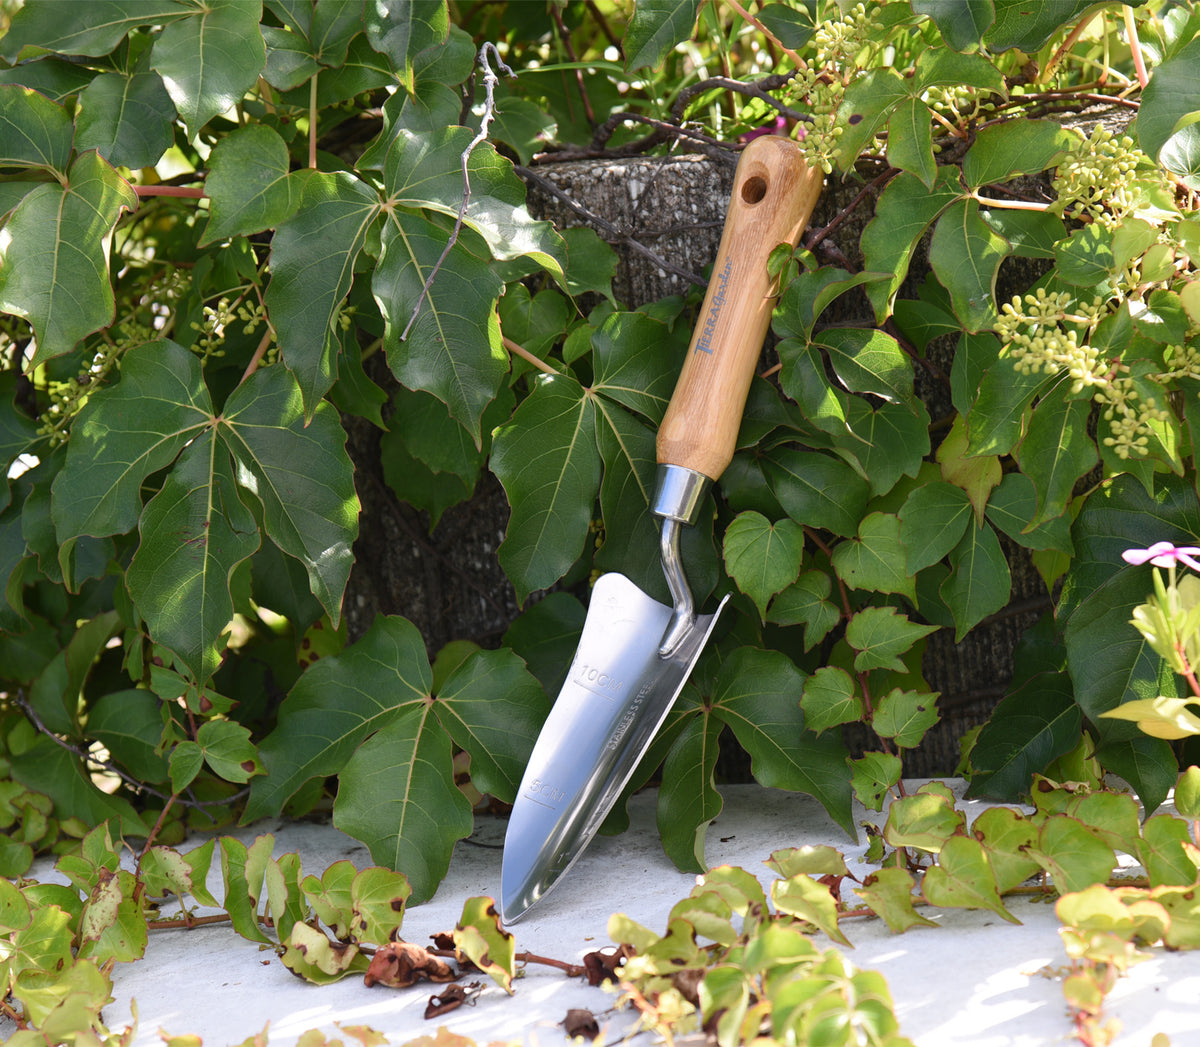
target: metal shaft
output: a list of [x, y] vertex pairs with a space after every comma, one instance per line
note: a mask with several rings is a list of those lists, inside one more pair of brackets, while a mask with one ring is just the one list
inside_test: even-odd
[[671, 594], [674, 610], [659, 646], [660, 657], [667, 658], [674, 654], [693, 627], [696, 619], [695, 604], [680, 557], [680, 537], [683, 525], [693, 525], [698, 517], [703, 498], [712, 482], [710, 478], [694, 470], [674, 465], [660, 465], [652, 511], [663, 520], [660, 541], [662, 569]]

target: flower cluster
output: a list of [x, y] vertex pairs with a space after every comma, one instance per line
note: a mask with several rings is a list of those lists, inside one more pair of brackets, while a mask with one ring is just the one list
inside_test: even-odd
[[1147, 455], [1154, 432], [1170, 419], [1166, 403], [1168, 382], [1181, 377], [1200, 377], [1200, 350], [1193, 345], [1169, 346], [1164, 350], [1165, 370], [1158, 372], [1153, 364], [1139, 365], [1139, 374], [1133, 376], [1127, 363], [1106, 357], [1093, 344], [1093, 333], [1108, 313], [1108, 305], [1099, 296], [1080, 302], [1068, 291], [1051, 292], [1039, 287], [1036, 292], [1017, 297], [1003, 305], [994, 328], [1002, 343], [1002, 354], [1012, 361], [1015, 371], [1024, 374], [1064, 374], [1070, 381], [1070, 395], [1077, 395], [1087, 389], [1100, 407], [1109, 432], [1100, 442], [1121, 460]]
[[995, 329], [1018, 373], [1056, 373], [1065, 370], [1072, 381], [1071, 393], [1106, 382], [1110, 366], [1090, 343], [1087, 335], [1103, 312], [1103, 302], [1096, 297], [1089, 303], [1078, 303], [1069, 292], [1049, 292], [1039, 287], [1036, 292], [1014, 297], [1012, 302], [1003, 304]]
[[1148, 158], [1136, 148], [1134, 141], [1128, 136], [1117, 137], [1098, 123], [1091, 134], [1066, 156], [1057, 169], [1052, 183], [1058, 198], [1052, 209], [1059, 215], [1080, 218], [1087, 216], [1109, 227], [1116, 227], [1122, 218], [1137, 209], [1143, 202], [1147, 188], [1137, 177], [1148, 164]]

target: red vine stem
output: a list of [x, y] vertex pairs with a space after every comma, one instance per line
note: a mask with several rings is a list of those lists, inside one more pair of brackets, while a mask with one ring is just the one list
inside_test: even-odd
[[1177, 641], [1176, 646], [1176, 651], [1184, 667], [1183, 675], [1194, 695], [1200, 699], [1200, 681], [1198, 681], [1193, 668], [1188, 659], [1182, 643]]
[[1126, 30], [1139, 85], [1143, 90], [1148, 85], [1149, 79], [1138, 37], [1132, 7], [1122, 6]]

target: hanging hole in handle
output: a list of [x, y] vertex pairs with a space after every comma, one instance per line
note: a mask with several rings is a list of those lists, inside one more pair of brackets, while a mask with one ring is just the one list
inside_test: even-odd
[[765, 197], [768, 188], [766, 179], [759, 175], [754, 175], [744, 182], [741, 189], [741, 195], [744, 202], [751, 205], [758, 203]]

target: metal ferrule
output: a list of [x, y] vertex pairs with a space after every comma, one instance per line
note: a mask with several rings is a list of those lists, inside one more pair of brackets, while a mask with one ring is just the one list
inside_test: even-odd
[[655, 515], [687, 525], [693, 525], [697, 520], [703, 499], [712, 483], [711, 479], [700, 472], [681, 466], [659, 464], [658, 468], [655, 495], [651, 507]]

